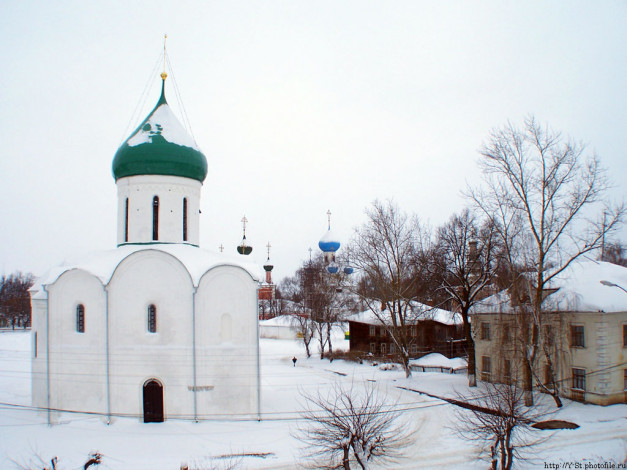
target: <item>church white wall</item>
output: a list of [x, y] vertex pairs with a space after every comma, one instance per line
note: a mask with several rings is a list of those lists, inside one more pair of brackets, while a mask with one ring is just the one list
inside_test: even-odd
[[[199, 218], [201, 183], [192, 179], [174, 176], [154, 175], [142, 175], [122, 178], [118, 179], [116, 183], [118, 192], [118, 218], [117, 235], [118, 245], [126, 243], [153, 243], [153, 196], [159, 196], [159, 219], [158, 242], [169, 243], [188, 243], [194, 245], [199, 245]], [[187, 241], [183, 241], [183, 198], [187, 198]], [[127, 197], [129, 201], [128, 230], [128, 241], [125, 241], [126, 203]]]
[[241, 268], [230, 266], [220, 266], [210, 270], [201, 278], [196, 295], [196, 343], [197, 385], [200, 390], [197, 394], [198, 415], [200, 419], [226, 413], [231, 417], [236, 414], [247, 415], [255, 415], [258, 411], [257, 348], [257, 292], [258, 284]]
[[[193, 384], [192, 315], [193, 285], [187, 270], [176, 258], [166, 253], [154, 250], [142, 250], [131, 255], [119, 264], [108, 286], [109, 306], [110, 340], [111, 403], [113, 413], [119, 413], [143, 416], [143, 384], [151, 378], [157, 379], [164, 387], [164, 417], [180, 417], [193, 418], [193, 393], [187, 388]], [[147, 312], [150, 304], [155, 304], [157, 313], [157, 333], [148, 332]]]
[[[42, 395], [46, 395], [45, 366], [49, 365], [50, 383], [50, 408], [97, 412], [106, 415], [106, 355], [105, 292], [102, 284], [98, 278], [84, 271], [76, 269], [65, 272], [52, 284], [48, 286], [49, 334], [49, 359], [44, 366], [44, 380], [37, 383], [37, 402], [43, 402]], [[76, 310], [79, 304], [84, 305], [84, 334], [77, 331]], [[53, 421], [58, 414], [53, 412]], [[38, 363], [38, 373], [42, 369]], [[38, 331], [41, 318], [38, 318]]]
[[32, 299], [31, 302], [32, 311], [31, 332], [33, 343], [33, 352], [31, 377], [32, 381], [32, 405], [43, 409], [47, 407], [47, 352], [46, 348], [47, 342], [47, 326], [46, 322], [47, 312], [47, 299]]

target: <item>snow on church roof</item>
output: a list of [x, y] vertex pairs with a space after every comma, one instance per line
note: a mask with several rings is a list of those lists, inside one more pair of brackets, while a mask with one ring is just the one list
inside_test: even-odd
[[[407, 316], [412, 318], [408, 323], [415, 323], [421, 321], [429, 320], [448, 325], [461, 325], [463, 322], [460, 314], [433, 307], [417, 302], [411, 302], [412, 314]], [[346, 320], [351, 321], [374, 325], [382, 325], [381, 321], [370, 308], [362, 312], [348, 316]], [[384, 323], [389, 325], [389, 320]], [[387, 317], [384, 313], [381, 317]]]
[[170, 254], [179, 260], [185, 267], [189, 273], [195, 286], [197, 286], [201, 278], [209, 269], [219, 266], [233, 266], [240, 267], [249, 273], [253, 279], [257, 281], [263, 278], [260, 266], [250, 262], [244, 263], [228, 255], [214, 253], [194, 246], [179, 244], [153, 244], [149, 245], [124, 245], [115, 249], [91, 253], [87, 255], [67, 260], [51, 269], [37, 280], [31, 290], [32, 298], [37, 299], [47, 298], [42, 287], [53, 283], [65, 272], [75, 269], [83, 270], [97, 277], [105, 286], [110, 281], [117, 266], [126, 258], [134, 253], [142, 251], [159, 251]]
[[[549, 287], [558, 289], [546, 298], [543, 305], [546, 311], [560, 312], [627, 312], [627, 293], [620, 288], [627, 289], [627, 268], [610, 263], [588, 260], [573, 263], [564, 271], [551, 281]], [[512, 309], [507, 291], [502, 291], [479, 302], [471, 309], [471, 313], [511, 313]]]
[[170, 108], [165, 98], [165, 78], [162, 84], [161, 96], [155, 107], [128, 139], [118, 148], [112, 163], [112, 170], [115, 180], [125, 177], [140, 175], [167, 175], [184, 177], [199, 180], [202, 184], [207, 174], [207, 163], [206, 158], [196, 144], [192, 136], [187, 133]]

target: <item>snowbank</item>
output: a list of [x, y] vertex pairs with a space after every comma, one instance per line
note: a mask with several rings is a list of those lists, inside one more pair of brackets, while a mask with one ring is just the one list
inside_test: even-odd
[[450, 359], [443, 355], [438, 353], [432, 353], [410, 361], [410, 368], [424, 372], [437, 372], [460, 373], [464, 373], [467, 368], [467, 361], [463, 358], [454, 358]]

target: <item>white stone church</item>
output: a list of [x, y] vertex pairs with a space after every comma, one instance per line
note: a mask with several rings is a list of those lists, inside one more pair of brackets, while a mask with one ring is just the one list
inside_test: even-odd
[[154, 109], [117, 151], [112, 166], [118, 197], [117, 248], [94, 254], [53, 269], [37, 281], [31, 291], [33, 312], [32, 327], [33, 334], [32, 389], [33, 405], [46, 411], [50, 422], [57, 422], [64, 411], [95, 413], [108, 423], [120, 416], [131, 416], [147, 422], [159, 422], [168, 419], [202, 420], [258, 417], [260, 384], [257, 309], [257, 293], [262, 272], [258, 267], [220, 253], [212, 253], [199, 248], [199, 211], [201, 186], [207, 174], [206, 158], [173, 114], [165, 99], [165, 78], [164, 73], [161, 96]]

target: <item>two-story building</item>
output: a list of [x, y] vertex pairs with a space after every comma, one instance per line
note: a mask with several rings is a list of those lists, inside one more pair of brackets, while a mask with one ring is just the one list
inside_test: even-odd
[[[627, 268], [605, 262], [583, 261], [575, 263], [553, 280], [543, 303], [538, 356], [534, 369], [534, 385], [539, 388], [540, 383], [551, 383], [551, 370], [547, 365], [546, 356], [550, 357], [556, 382], [561, 396], [576, 400], [604, 405], [627, 402], [627, 289]], [[476, 304], [471, 311], [478, 377], [485, 381], [507, 383], [519, 380], [523, 352], [528, 341], [523, 341], [529, 324], [520, 313], [523, 306], [513, 304], [507, 291], [502, 291]]]
[[[412, 314], [407, 316], [406, 327], [409, 340], [410, 356], [416, 358], [435, 352], [440, 353], [448, 357], [458, 357], [466, 354], [466, 344], [463, 333], [461, 315], [415, 302], [412, 305]], [[392, 356], [397, 353], [395, 344], [390, 334], [391, 322], [384, 311], [376, 315], [369, 309], [348, 317], [350, 341], [350, 350], [370, 353], [376, 356]]]

